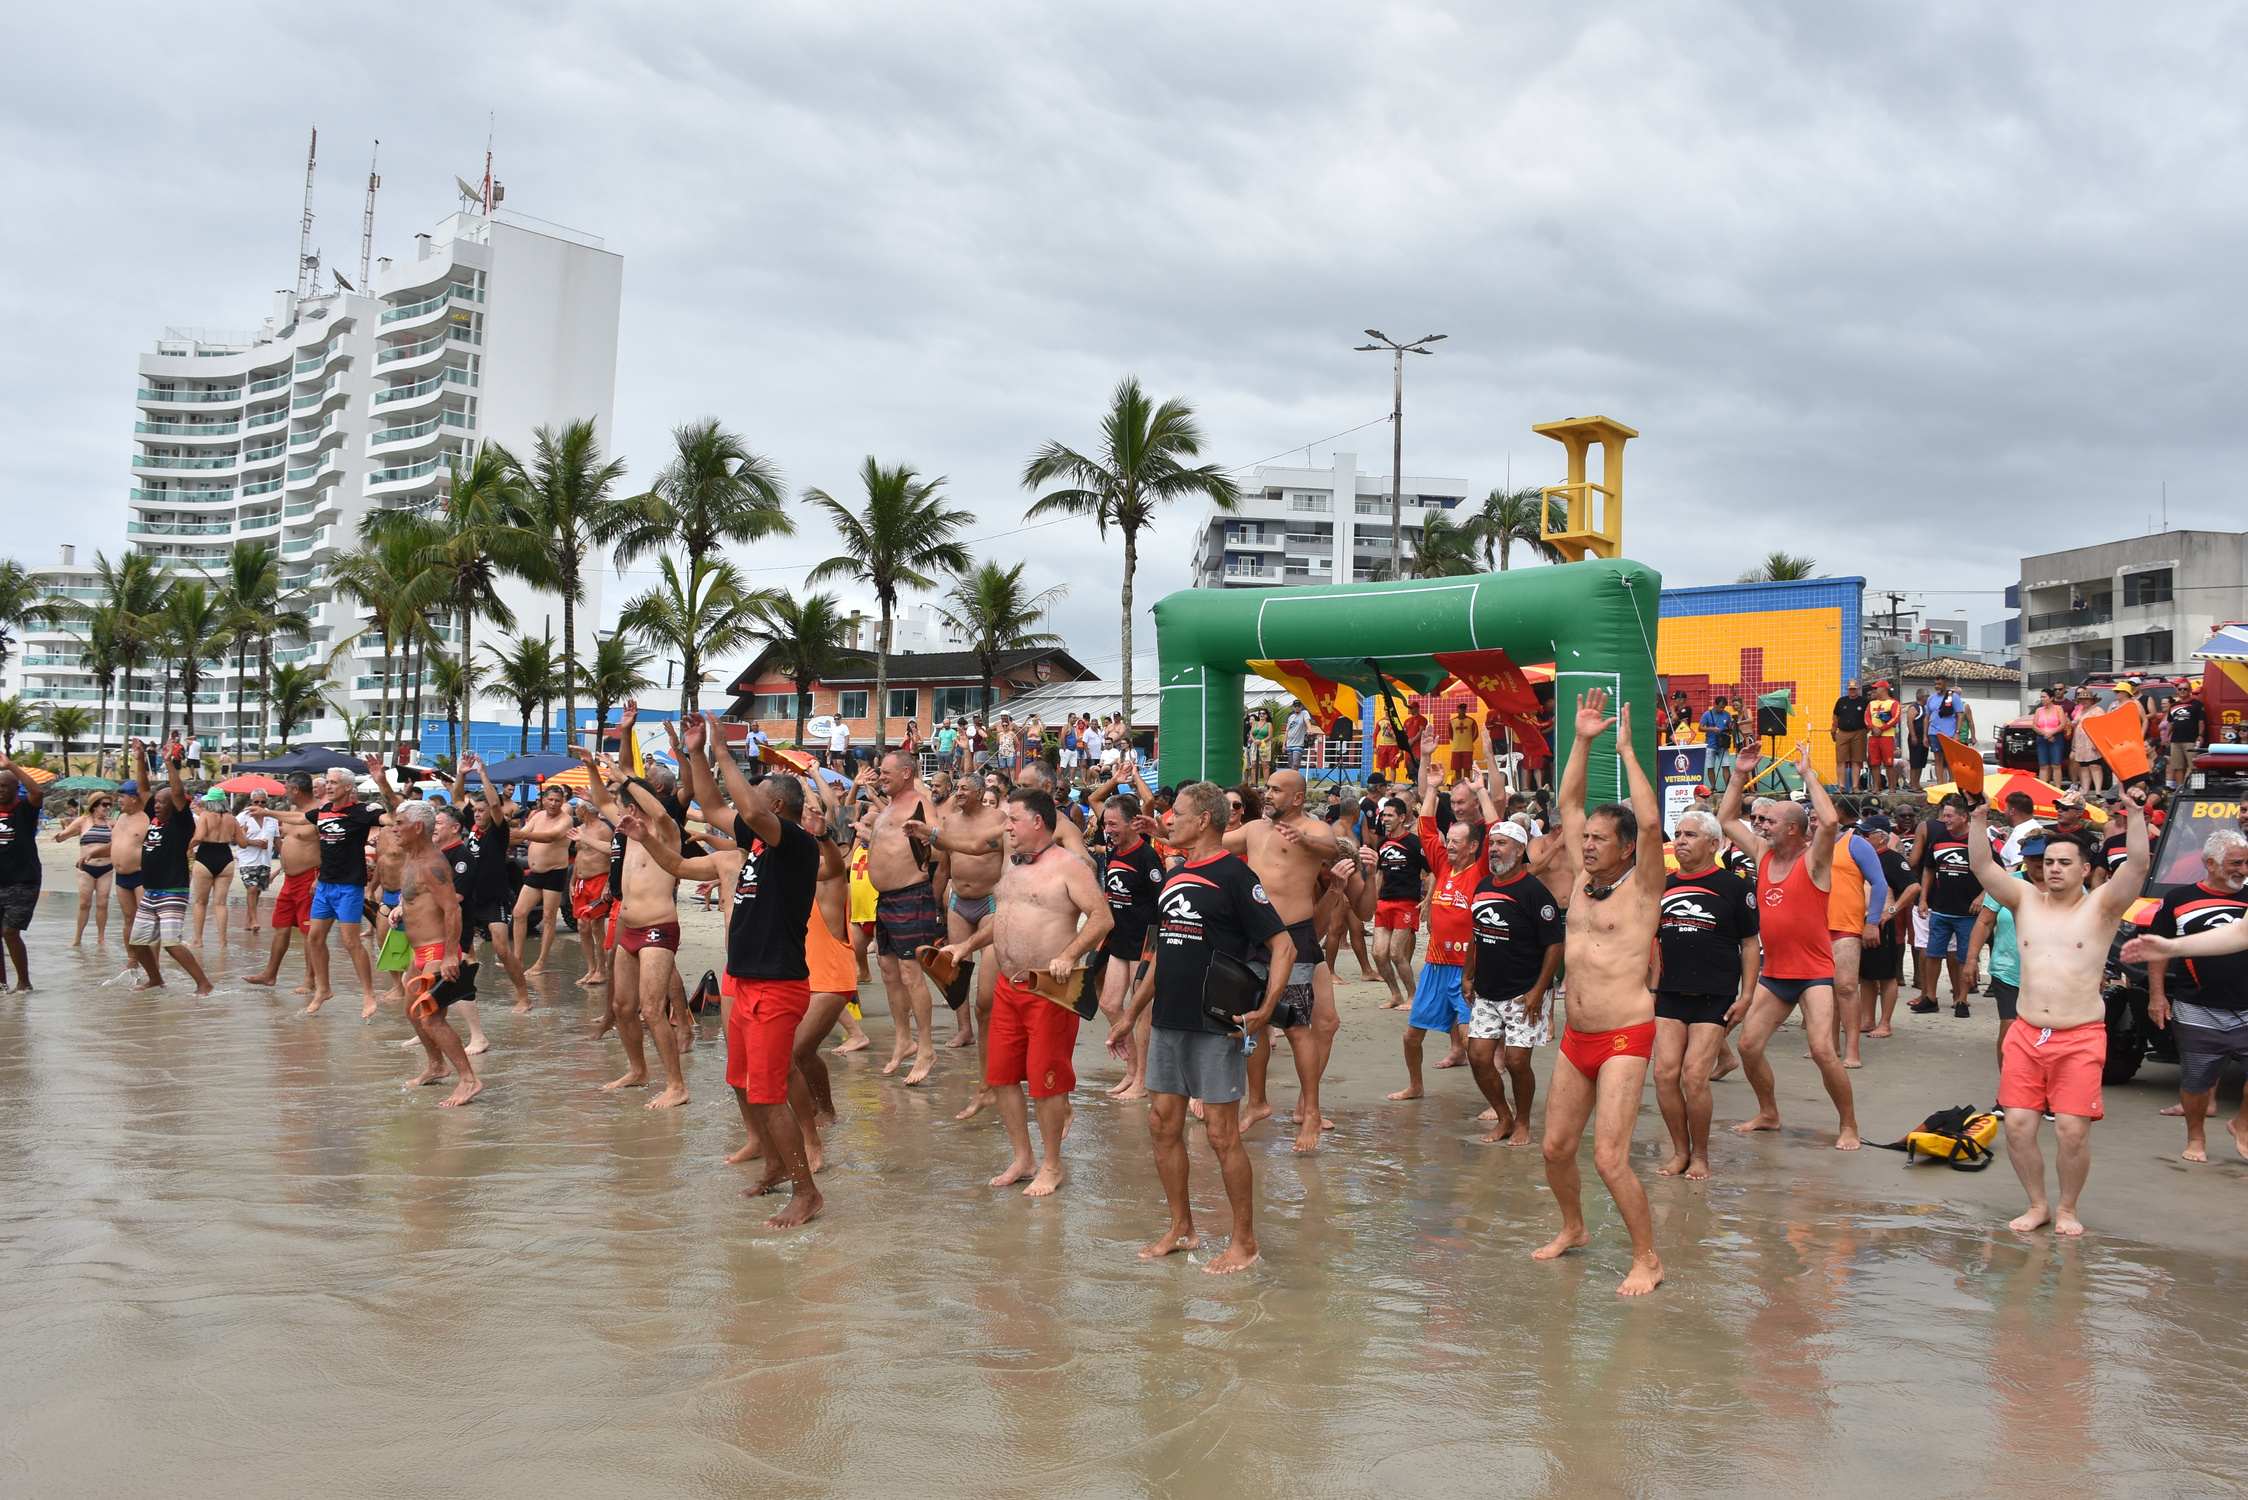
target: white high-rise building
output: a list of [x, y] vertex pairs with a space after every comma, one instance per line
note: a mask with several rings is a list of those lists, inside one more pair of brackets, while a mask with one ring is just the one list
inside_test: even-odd
[[[1359, 471], [1354, 454], [1336, 452], [1328, 469], [1259, 466], [1243, 488], [1242, 504], [1231, 514], [1212, 512], [1196, 539], [1191, 586], [1209, 588], [1318, 584], [1371, 580], [1391, 574], [1390, 475]], [[1408, 556], [1419, 536], [1421, 519], [1427, 512], [1456, 513], [1470, 492], [1467, 480], [1403, 477], [1401, 519]]]
[[[595, 237], [504, 210], [457, 213], [415, 240], [411, 258], [380, 261], [369, 288], [327, 290], [303, 300], [284, 290], [262, 329], [239, 333], [173, 328], [140, 360], [124, 545], [151, 555], [172, 577], [201, 576], [217, 587], [237, 539], [269, 539], [279, 551], [285, 585], [312, 620], [309, 636], [275, 642], [275, 662], [329, 661], [328, 693], [358, 714], [374, 714], [383, 697], [383, 643], [362, 628], [370, 612], [328, 587], [328, 563], [357, 544], [360, 519], [374, 509], [430, 506], [446, 493], [452, 468], [480, 442], [496, 441], [528, 461], [535, 429], [590, 417], [609, 452], [623, 261]], [[27, 700], [99, 703], [93, 680], [75, 666], [79, 645], [67, 632], [28, 632], [20, 690]], [[208, 749], [233, 744], [234, 673], [231, 657], [205, 666], [193, 727]], [[128, 707], [113, 698], [107, 740], [159, 732], [165, 715], [148, 668]], [[575, 616], [580, 659], [590, 656], [601, 615], [602, 558], [590, 559]], [[560, 600], [516, 586], [506, 594], [524, 632], [561, 631]], [[326, 710], [293, 738], [336, 745], [346, 738], [341, 719]], [[390, 699], [396, 717], [414, 690], [394, 657]], [[419, 726], [395, 717], [390, 733], [418, 738]], [[498, 642], [499, 632], [480, 620], [477, 640]], [[256, 738], [254, 697], [246, 714], [245, 737]], [[182, 726], [187, 709], [175, 696], [172, 723]], [[441, 634], [456, 642], [455, 621], [440, 619]], [[492, 719], [514, 711], [486, 699]], [[71, 595], [84, 596], [85, 580], [72, 576]]]

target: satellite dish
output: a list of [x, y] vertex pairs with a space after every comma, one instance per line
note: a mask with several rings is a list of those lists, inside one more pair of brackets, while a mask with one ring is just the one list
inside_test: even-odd
[[356, 291], [353, 285], [341, 272], [331, 268], [331, 273], [336, 283], [347, 291]]
[[482, 202], [482, 190], [456, 175], [456, 185], [461, 196], [467, 199]]

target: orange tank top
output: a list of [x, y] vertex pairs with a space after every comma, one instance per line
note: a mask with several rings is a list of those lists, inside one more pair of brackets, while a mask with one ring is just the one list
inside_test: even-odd
[[1852, 835], [1843, 831], [1837, 837], [1830, 870], [1831, 893], [1829, 902], [1827, 924], [1831, 933], [1843, 936], [1860, 936], [1866, 913], [1866, 884], [1863, 872], [1849, 855], [1848, 842]]
[[1759, 924], [1763, 956], [1761, 973], [1772, 978], [1792, 980], [1833, 977], [1834, 969], [1828, 921], [1830, 894], [1815, 887], [1809, 872], [1809, 853], [1807, 849], [1783, 878], [1775, 882], [1770, 876], [1771, 853], [1762, 854], [1758, 863]]

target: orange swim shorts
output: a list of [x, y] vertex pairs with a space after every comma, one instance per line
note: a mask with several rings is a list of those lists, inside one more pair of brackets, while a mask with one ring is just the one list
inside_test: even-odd
[[2104, 1117], [2101, 1083], [2107, 1048], [2107, 1030], [2103, 1020], [2057, 1031], [2017, 1020], [2007, 1031], [2001, 1050], [2001, 1078], [1996, 1100], [2002, 1109], [2033, 1109], [2097, 1120]]
[[987, 1085], [1003, 1088], [1027, 1082], [1032, 1100], [1069, 1094], [1076, 1082], [1072, 1058], [1080, 1024], [1078, 1015], [1029, 989], [1020, 988], [1005, 974], [995, 976], [994, 1002], [987, 1043]]
[[722, 974], [721, 991], [731, 1001], [725, 1026], [727, 1047], [726, 1078], [729, 1086], [743, 1089], [747, 1101], [767, 1106], [785, 1103], [796, 1029], [809, 1007], [810, 989], [807, 980], [748, 980]]

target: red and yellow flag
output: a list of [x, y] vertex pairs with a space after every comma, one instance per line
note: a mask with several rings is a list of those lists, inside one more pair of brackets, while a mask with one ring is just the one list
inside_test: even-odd
[[1433, 659], [1483, 702], [1493, 720], [1509, 728], [1521, 750], [1534, 756], [1551, 753], [1537, 722], [1539, 703], [1529, 678], [1501, 649], [1470, 652], [1433, 653]]
[[767, 742], [759, 746], [759, 759], [766, 764], [781, 767], [801, 775], [811, 774], [815, 764], [812, 756], [807, 752], [785, 749]]
[[1354, 719], [1359, 715], [1359, 703], [1357, 690], [1316, 674], [1302, 659], [1252, 660], [1246, 664], [1256, 674], [1285, 688], [1323, 724], [1330, 722], [1337, 714]]

